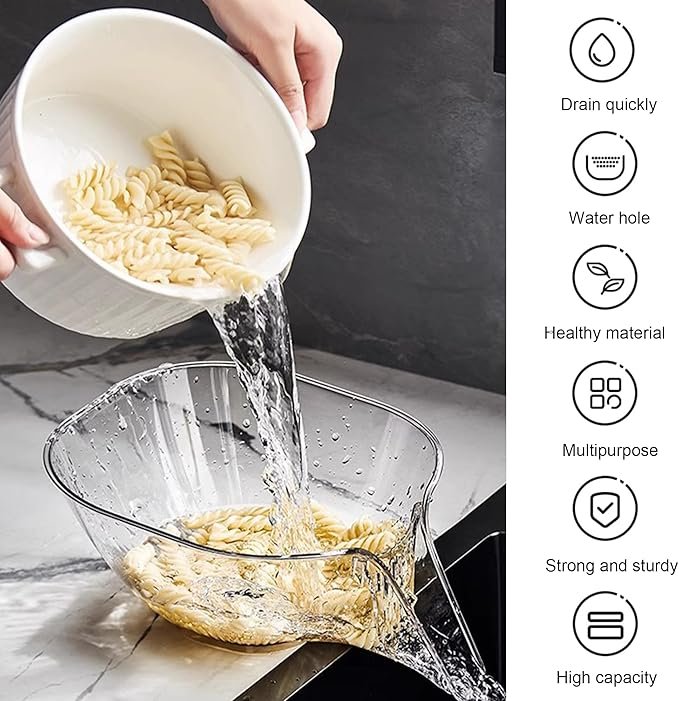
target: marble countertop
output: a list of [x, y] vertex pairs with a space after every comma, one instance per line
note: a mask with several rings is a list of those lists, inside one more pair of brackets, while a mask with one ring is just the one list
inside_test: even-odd
[[[42, 443], [57, 422], [122, 378], [164, 362], [217, 357], [213, 348], [195, 348], [129, 355], [115, 349], [84, 365], [80, 361], [11, 367], [4, 375], [0, 366], [0, 441], [5, 488], [0, 493], [0, 528], [4, 536], [1, 544], [0, 589], [1, 642], [0, 683], [3, 698], [13, 701], [142, 699], [172, 701], [192, 696], [203, 701], [233, 699], [295, 651], [295, 647], [245, 655], [205, 646], [154, 615], [108, 570], [80, 528], [65, 501], [46, 478], [41, 461]], [[448, 464], [432, 507], [432, 525], [438, 533], [447, 529], [504, 484], [504, 397], [312, 350], [297, 349], [299, 372], [398, 406], [428, 424], [441, 439]]]

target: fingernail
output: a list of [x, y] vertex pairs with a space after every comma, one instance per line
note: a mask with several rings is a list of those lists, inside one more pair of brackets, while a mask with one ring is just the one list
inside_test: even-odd
[[43, 245], [49, 243], [49, 237], [47, 233], [37, 226], [31, 223], [30, 223], [27, 230], [29, 237], [35, 244], [39, 245]]
[[300, 110], [295, 110], [290, 113], [294, 122], [300, 132], [306, 128], [307, 117], [304, 111]]

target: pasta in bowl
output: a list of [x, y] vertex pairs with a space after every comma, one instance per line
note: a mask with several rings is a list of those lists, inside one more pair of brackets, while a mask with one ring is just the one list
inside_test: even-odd
[[270, 221], [254, 217], [256, 211], [246, 187], [240, 179], [215, 180], [203, 161], [197, 155], [192, 159], [183, 159], [168, 130], [147, 140], [155, 162], [142, 168], [128, 167], [125, 177], [117, 173], [114, 163], [99, 163], [75, 173], [64, 184], [70, 207], [65, 220], [71, 231], [97, 256], [117, 269], [144, 282], [196, 286], [209, 284], [224, 286], [235, 295], [259, 291], [265, 281], [247, 265], [252, 249], [275, 240], [275, 230]]
[[[171, 622], [205, 636], [238, 645], [264, 645], [308, 639], [342, 642], [371, 649], [396, 632], [400, 619], [400, 602], [383, 580], [385, 575], [373, 563], [359, 568], [352, 557], [340, 554], [353, 549], [367, 551], [377, 556], [405, 592], [412, 594], [414, 577], [413, 539], [405, 524], [389, 519], [378, 522], [364, 516], [347, 526], [335, 513], [315, 503], [312, 508], [319, 550], [339, 553], [319, 559], [306, 561], [266, 558], [277, 553], [272, 506], [233, 506], [178, 519], [165, 527], [183, 538], [221, 552], [196, 551], [169, 540], [152, 536], [128, 552], [123, 559], [123, 571], [126, 578], [152, 610]], [[222, 556], [223, 552], [259, 556], [248, 560]]]
[[[47, 247], [18, 254], [18, 269], [4, 284], [17, 299], [41, 316], [65, 328], [90, 335], [114, 338], [137, 338], [188, 319], [211, 305], [232, 301], [257, 280], [248, 274], [232, 289], [227, 282], [244, 274], [216, 245], [207, 268], [190, 263], [193, 251], [162, 257], [178, 216], [159, 203], [171, 201], [179, 213], [201, 200], [217, 210], [229, 199], [225, 219], [271, 220], [276, 238], [265, 243], [260, 239], [247, 253], [247, 270], [265, 281], [287, 269], [303, 236], [310, 210], [310, 179], [304, 141], [278, 95], [258, 71], [219, 38], [195, 25], [161, 13], [128, 8], [114, 8], [80, 15], [57, 28], [41, 41], [0, 102], [0, 185], [51, 238]], [[91, 168], [105, 181], [82, 202], [81, 221], [68, 222], [74, 206], [62, 183], [81, 172], [84, 185]], [[109, 218], [121, 218], [120, 209], [127, 211], [134, 206], [127, 221], [118, 221], [122, 236], [102, 236], [100, 218], [86, 216], [93, 206]], [[151, 160], [146, 140], [151, 134], [162, 164], [160, 176], [146, 168]], [[166, 184], [153, 195], [152, 210], [141, 198], [148, 186], [144, 178], [165, 180]], [[148, 244], [149, 232], [134, 230], [131, 225], [166, 229], [148, 251], [142, 244]], [[235, 252], [233, 224], [220, 228], [218, 238]], [[131, 247], [137, 276], [115, 260]], [[94, 251], [71, 227], [96, 231]], [[239, 186], [241, 176], [256, 212], [250, 212]], [[153, 70], [139, 70], [152, 64], [161, 67], [173, 88]], [[214, 234], [193, 226], [187, 233], [204, 243], [194, 230], [215, 239]], [[177, 150], [163, 137], [162, 129], [169, 127]], [[252, 221], [247, 235], [257, 237], [258, 224]], [[102, 173], [112, 159], [121, 168]], [[102, 206], [104, 201], [114, 202], [116, 208]], [[134, 164], [136, 173], [124, 170]], [[183, 247], [196, 245], [184, 240]]]

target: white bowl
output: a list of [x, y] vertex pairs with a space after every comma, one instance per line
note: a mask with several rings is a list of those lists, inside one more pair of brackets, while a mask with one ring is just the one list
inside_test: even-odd
[[33, 252], [17, 251], [19, 267], [4, 285], [33, 311], [62, 326], [85, 334], [122, 338], [140, 337], [191, 317], [213, 301], [233, 299], [236, 292], [214, 287], [197, 288], [145, 283], [116, 270], [102, 262], [63, 225], [66, 202], [61, 183], [66, 177], [96, 160], [115, 161], [123, 173], [129, 164], [144, 166], [152, 161], [144, 142], [148, 136], [169, 128], [186, 157], [200, 156], [219, 178], [243, 177], [258, 203], [258, 215], [270, 219], [278, 232], [275, 241], [254, 249], [250, 264], [265, 280], [281, 272], [289, 264], [304, 233], [310, 209], [310, 180], [305, 151], [314, 144], [310, 134], [302, 139], [281, 99], [255, 68], [224, 42], [197, 26], [161, 13], [131, 9], [110, 9], [82, 15], [58, 27], [37, 46], [24, 68], [0, 102], [0, 184], [52, 238], [48, 247]]

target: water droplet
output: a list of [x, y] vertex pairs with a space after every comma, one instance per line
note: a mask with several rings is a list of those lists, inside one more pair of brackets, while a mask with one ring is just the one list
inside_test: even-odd
[[206, 407], [204, 411], [206, 412], [204, 413], [210, 413], [210, 408], [208, 407]]
[[370, 447], [371, 452], [376, 453], [376, 448], [373, 446]]
[[320, 428], [316, 428], [316, 430], [315, 430], [318, 435], [321, 431], [321, 429]]
[[375, 488], [373, 487], [369, 487], [366, 489], [366, 493], [370, 496], [373, 496], [375, 493]]
[[589, 51], [589, 58], [595, 66], [602, 67], [608, 66], [614, 61], [616, 54], [615, 47], [609, 38], [604, 33], [600, 33], [591, 44]]
[[246, 418], [245, 418], [242, 423], [242, 426], [245, 428], [249, 428], [251, 424], [251, 423], [250, 419]]
[[124, 417], [121, 415], [119, 415], [118, 420], [118, 426], [121, 431], [126, 430], [128, 426], [126, 421]]
[[358, 475], [362, 475], [363, 473], [363, 469], [359, 468], [358, 467], [355, 471], [355, 474]]
[[342, 460], [342, 464], [344, 464], [348, 463], [351, 459], [351, 455], [348, 454], [344, 456], [344, 457]]
[[387, 500], [386, 504], [389, 505], [390, 505], [394, 502], [395, 498], [395, 495], [391, 495]]
[[313, 462], [313, 466], [317, 468], [320, 466], [320, 461], [318, 460], [314, 460]]
[[198, 383], [199, 382], [199, 378], [198, 376], [194, 376], [193, 381], [194, 383]]
[[337, 432], [333, 432], [331, 435], [332, 440], [335, 441], [339, 440], [340, 436]]
[[351, 424], [347, 422], [346, 424], [345, 422], [345, 427], [348, 431], [350, 429], [351, 425]]

